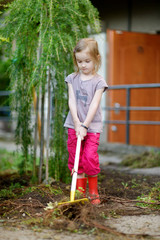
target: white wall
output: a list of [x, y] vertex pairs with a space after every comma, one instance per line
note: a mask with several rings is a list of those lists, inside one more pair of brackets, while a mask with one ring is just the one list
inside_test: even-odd
[[[107, 83], [106, 73], [107, 69], [107, 65], [106, 60], [107, 60], [106, 56], [107, 48], [106, 37], [106, 33], [99, 33], [101, 34], [94, 35], [93, 38], [97, 41], [99, 49], [99, 50], [101, 57], [101, 66], [98, 72], [98, 74], [100, 74], [106, 81]], [[105, 92], [102, 96], [101, 104], [102, 112], [102, 116], [103, 122], [105, 121], [105, 117], [106, 111], [103, 109], [106, 105], [106, 96], [107, 92]], [[104, 122], [103, 125], [103, 134], [101, 134], [101, 141], [106, 141], [106, 128]]]

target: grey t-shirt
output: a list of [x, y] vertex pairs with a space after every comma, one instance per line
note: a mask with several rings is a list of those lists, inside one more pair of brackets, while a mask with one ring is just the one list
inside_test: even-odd
[[[80, 75], [79, 73], [73, 73], [69, 75], [68, 75], [64, 82], [68, 83], [72, 84], [72, 85], [75, 96], [77, 109], [77, 114], [79, 119], [82, 123], [85, 121], [88, 111], [96, 90], [104, 88], [104, 92], [108, 87], [104, 79], [104, 78], [97, 74], [91, 79], [85, 81], [81, 80]], [[101, 110], [100, 106], [99, 106], [95, 115], [89, 127], [88, 132], [92, 132], [94, 133], [98, 132], [102, 132], [102, 117]], [[74, 125], [70, 111], [69, 111], [64, 125], [65, 127], [74, 129]]]

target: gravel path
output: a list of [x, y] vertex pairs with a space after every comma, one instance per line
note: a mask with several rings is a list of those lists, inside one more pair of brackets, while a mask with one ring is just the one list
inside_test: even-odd
[[11, 227], [12, 228], [7, 227], [9, 228], [0, 227], [0, 240], [63, 240], [61, 239], [68, 240], [88, 240], [92, 240], [96, 239], [93, 235], [83, 234], [76, 234], [68, 232], [57, 232], [54, 230], [39, 230], [35, 231], [27, 229], [19, 229]]
[[121, 232], [127, 234], [135, 234], [139, 235], [139, 234], [151, 236], [157, 239], [160, 239], [160, 215], [142, 215], [138, 216], [123, 216], [117, 219], [111, 219], [106, 221], [106, 225], [111, 227], [115, 229], [119, 232]]

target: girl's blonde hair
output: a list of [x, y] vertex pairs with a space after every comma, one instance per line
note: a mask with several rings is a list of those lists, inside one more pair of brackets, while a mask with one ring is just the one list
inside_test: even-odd
[[98, 47], [97, 41], [91, 38], [84, 38], [80, 40], [79, 41], [75, 47], [73, 51], [73, 57], [74, 65], [76, 66], [77, 70], [78, 73], [79, 71], [79, 69], [77, 64], [76, 55], [77, 52], [80, 52], [86, 49], [87, 48], [89, 49], [89, 53], [93, 59], [93, 60], [95, 64], [95, 72], [97, 72], [100, 67], [101, 63], [101, 57], [99, 52]]

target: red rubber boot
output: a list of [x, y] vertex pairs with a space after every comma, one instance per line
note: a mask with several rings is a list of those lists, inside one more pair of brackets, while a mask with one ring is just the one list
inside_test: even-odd
[[83, 197], [85, 197], [86, 190], [87, 178], [77, 178], [77, 181], [76, 188], [79, 192], [83, 194]]
[[100, 204], [100, 201], [98, 191], [98, 177], [96, 176], [92, 177], [88, 177], [89, 188], [89, 192], [91, 200], [91, 203], [95, 205], [96, 205]]

